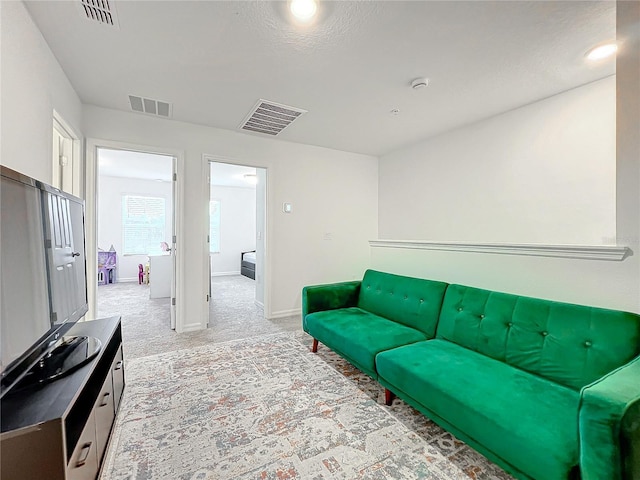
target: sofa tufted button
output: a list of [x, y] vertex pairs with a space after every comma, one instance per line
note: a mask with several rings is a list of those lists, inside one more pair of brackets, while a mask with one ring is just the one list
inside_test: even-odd
[[458, 309], [458, 313], [459, 312], [463, 311], [463, 307], [459, 307]]
[[512, 327], [513, 326], [513, 322], [508, 322], [507, 325], [508, 327]]
[[424, 299], [420, 299], [420, 303], [424, 303]]
[[541, 335], [546, 337], [547, 335], [548, 337], [548, 333], [547, 331], [543, 331], [542, 333], [541, 331]]
[[369, 285], [367, 285], [367, 289], [370, 289], [372, 287]]
[[479, 317], [480, 319], [484, 319], [485, 317], [485, 315], [484, 314], [480, 314]]
[[588, 348], [592, 346], [592, 342], [590, 341], [585, 341], [584, 344], [584, 346]]
[[404, 300], [407, 300], [408, 299], [408, 295], [404, 295]]

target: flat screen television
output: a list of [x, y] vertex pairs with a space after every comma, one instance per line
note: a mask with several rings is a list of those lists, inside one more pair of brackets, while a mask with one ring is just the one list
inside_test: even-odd
[[100, 346], [85, 337], [64, 337], [65, 333], [86, 314], [88, 307], [87, 295], [84, 208], [83, 200], [6, 167], [0, 167], [0, 398], [15, 386], [26, 382], [26, 378], [33, 377], [31, 383], [41, 383], [66, 373], [82, 363], [81, 357], [96, 353]]

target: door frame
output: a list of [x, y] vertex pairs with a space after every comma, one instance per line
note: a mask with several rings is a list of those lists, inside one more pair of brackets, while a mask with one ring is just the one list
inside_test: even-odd
[[[270, 286], [271, 282], [271, 256], [269, 238], [269, 200], [271, 176], [269, 166], [263, 165], [246, 161], [242, 161], [228, 157], [219, 156], [206, 153], [202, 155], [203, 160], [202, 162], [203, 194], [206, 198], [206, 208], [207, 216], [209, 211], [210, 191], [210, 162], [231, 164], [232, 165], [264, 169], [266, 173], [265, 198], [264, 201], [264, 223], [263, 240], [264, 244], [263, 281], [263, 316], [265, 320], [271, 318], [271, 290]], [[209, 243], [206, 239], [209, 234], [209, 222], [207, 221], [204, 227], [203, 257], [210, 266], [210, 260]], [[207, 291], [209, 292], [211, 283], [210, 268], [203, 269], [205, 275], [209, 277], [205, 279], [205, 285], [208, 285]], [[210, 307], [209, 301], [204, 304], [203, 318], [209, 319]]]
[[[53, 119], [52, 130], [54, 130], [62, 137], [70, 141], [71, 145], [70, 159], [71, 163], [71, 190], [64, 190], [78, 197], [83, 197], [82, 184], [83, 175], [81, 157], [81, 142], [78, 135], [73, 127], [54, 109], [53, 112]], [[59, 159], [52, 158], [52, 181], [51, 183], [54, 187], [62, 189], [58, 179], [54, 177], [60, 173]]]
[[85, 207], [87, 250], [87, 274], [89, 311], [86, 318], [96, 318], [97, 310], [97, 198], [98, 191], [97, 184], [98, 177], [97, 152], [99, 148], [130, 151], [170, 156], [175, 158], [176, 167], [175, 196], [173, 200], [174, 212], [174, 222], [177, 239], [178, 251], [174, 250], [175, 260], [175, 277], [171, 280], [175, 287], [176, 306], [175, 311], [175, 326], [176, 332], [181, 333], [184, 329], [184, 260], [181, 247], [184, 243], [185, 235], [184, 220], [184, 154], [182, 150], [116, 141], [92, 138], [87, 138], [86, 143]]

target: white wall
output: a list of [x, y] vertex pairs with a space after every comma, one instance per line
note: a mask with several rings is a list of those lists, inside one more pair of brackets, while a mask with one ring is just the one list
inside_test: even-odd
[[[616, 243], [616, 169], [616, 77], [606, 79], [439, 136], [381, 158], [379, 188], [380, 238], [512, 243], [591, 244], [600, 245]], [[372, 266], [382, 270], [532, 296], [640, 312], [638, 245], [636, 233], [619, 242], [632, 248], [634, 255], [620, 262], [387, 248], [372, 248]], [[627, 189], [625, 202], [621, 203], [619, 191], [617, 212], [629, 210], [640, 201], [638, 190], [632, 193]], [[630, 222], [629, 213], [618, 216], [618, 221]], [[618, 130], [623, 123], [618, 115]], [[637, 99], [638, 89], [636, 84], [633, 88]]]
[[[377, 158], [267, 139], [232, 132], [88, 106], [82, 107], [77, 96], [21, 2], [0, 2], [1, 42], [0, 106], [1, 163], [45, 181], [51, 181], [51, 111], [55, 108], [76, 131], [89, 137], [177, 149], [185, 152], [185, 221], [188, 234], [183, 246], [187, 266], [185, 316], [195, 323], [203, 320], [208, 279], [204, 250], [206, 196], [203, 181], [203, 152], [269, 169], [268, 242], [272, 251], [269, 279], [272, 314], [300, 309], [300, 288], [306, 284], [357, 278], [370, 263], [378, 268], [552, 298], [640, 311], [640, 254], [638, 224], [639, 185], [638, 112], [637, 35], [622, 51], [617, 63], [617, 144], [616, 229], [619, 243], [631, 246], [635, 254], [621, 262], [515, 257], [482, 254], [371, 249], [371, 259], [366, 241], [377, 237], [378, 205], [377, 201], [378, 181]], [[388, 211], [407, 218], [419, 201], [418, 215], [408, 221], [420, 224], [429, 223], [435, 209], [450, 208], [439, 199], [425, 210], [423, 199], [428, 188], [414, 177], [427, 178], [428, 159], [416, 160], [420, 147], [414, 157], [397, 151], [397, 168], [407, 183], [397, 182], [390, 154], [382, 160], [380, 171], [380, 237], [396, 237], [424, 232], [423, 227], [411, 227], [407, 222], [395, 223]], [[618, 35], [632, 34], [638, 19], [636, 2], [618, 2]], [[594, 220], [598, 231], [591, 234], [578, 226], [579, 236], [597, 238], [610, 236], [611, 220]], [[450, 240], [459, 240], [466, 231], [444, 224]], [[489, 239], [493, 233], [480, 225], [473, 240]], [[293, 214], [285, 216], [280, 208], [283, 201], [294, 203]], [[606, 195], [612, 184], [604, 178], [597, 195]], [[470, 198], [483, 200], [480, 187], [472, 187]], [[531, 231], [519, 222], [514, 239]], [[561, 227], [557, 238], [569, 238], [572, 231]], [[511, 236], [493, 217], [490, 225]], [[546, 225], [545, 238], [556, 236]], [[333, 240], [323, 240], [325, 233], [333, 233]], [[463, 219], [474, 221], [459, 207]], [[461, 207], [475, 208], [470, 202], [462, 202]], [[460, 171], [460, 177], [469, 178], [470, 172]], [[404, 202], [394, 200], [393, 195], [403, 196]], [[507, 203], [515, 196], [511, 188]], [[498, 183], [481, 175], [491, 185]], [[478, 151], [485, 150], [480, 141]], [[400, 188], [388, 187], [395, 182]]]
[[0, 49], [0, 106], [0, 133], [1, 139], [0, 156], [2, 164], [50, 184], [52, 180], [52, 163], [53, 109], [57, 111], [81, 139], [82, 108], [80, 100], [22, 2], [0, 2]]
[[[206, 215], [208, 203], [206, 179], [208, 166], [203, 158], [204, 154], [214, 155], [229, 162], [268, 168], [267, 244], [270, 251], [266, 261], [268, 293], [265, 302], [267, 315], [274, 316], [298, 313], [301, 307], [301, 288], [310, 284], [360, 278], [370, 262], [368, 240], [377, 237], [377, 188], [378, 174], [376, 157], [287, 142], [234, 132], [85, 105], [83, 110], [85, 134], [88, 138], [112, 140], [183, 151], [185, 159], [184, 184], [184, 222], [187, 235], [178, 250], [184, 252], [186, 288], [184, 303], [185, 317], [190, 323], [185, 328], [195, 328], [195, 322], [204, 322], [208, 310], [205, 297], [208, 291], [209, 276], [205, 242], [207, 231]], [[293, 212], [287, 215], [282, 212], [282, 202], [293, 203]], [[332, 233], [332, 240], [324, 240], [325, 233]]]
[[242, 252], [256, 250], [256, 188], [230, 187], [211, 185], [211, 199], [220, 201], [221, 214], [220, 225], [220, 253], [211, 253], [211, 274], [240, 274], [240, 256]]
[[605, 79], [450, 132], [382, 157], [380, 161], [380, 214], [379, 233], [381, 238], [560, 244], [607, 244], [615, 241], [615, 76]]
[[[101, 175], [98, 180], [98, 247], [106, 251], [113, 245], [117, 253], [117, 259], [116, 278], [118, 282], [138, 281], [138, 265], [147, 263], [148, 255], [123, 255], [122, 208], [122, 196], [127, 195], [135, 195], [160, 197], [165, 199], [166, 218], [165, 231], [165, 241], [171, 246], [172, 226], [172, 187], [170, 182], [160, 182], [149, 180], [116, 177]], [[167, 169], [171, 169], [170, 162]]]

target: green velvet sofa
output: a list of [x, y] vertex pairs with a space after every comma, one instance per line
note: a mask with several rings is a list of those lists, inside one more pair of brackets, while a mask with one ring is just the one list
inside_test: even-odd
[[368, 270], [361, 281], [304, 287], [302, 297], [304, 330], [314, 338], [313, 351], [320, 341], [385, 387], [387, 403], [396, 395], [516, 477], [543, 480], [579, 478], [593, 480], [640, 479], [640, 316], [636, 314], [538, 299]]

